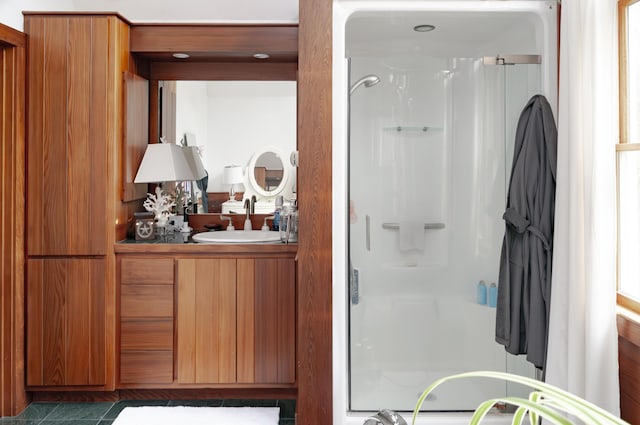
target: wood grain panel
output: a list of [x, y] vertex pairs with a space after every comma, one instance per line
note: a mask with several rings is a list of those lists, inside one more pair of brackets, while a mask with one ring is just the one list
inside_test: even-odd
[[277, 357], [278, 361], [277, 368], [278, 372], [277, 379], [277, 383], [295, 383], [296, 370], [295, 356], [296, 352], [296, 330], [295, 326], [296, 320], [296, 280], [295, 261], [292, 259], [285, 260], [277, 260], [278, 270], [277, 310], [276, 315], [278, 325], [277, 328], [277, 343], [278, 353]]
[[23, 196], [25, 188], [25, 84], [26, 38], [24, 34], [0, 23], [0, 100], [0, 149], [0, 197], [3, 207], [0, 213], [0, 250], [3, 254], [0, 260], [0, 274], [3, 278], [0, 307], [0, 416], [14, 416], [26, 406], [24, 342], [25, 325], [24, 320], [25, 303], [24, 294], [24, 200]]
[[27, 275], [26, 288], [27, 298], [26, 312], [28, 317], [26, 330], [27, 338], [26, 346], [27, 350], [26, 379], [28, 385], [42, 385], [43, 381], [43, 340], [42, 336], [45, 318], [43, 314], [44, 310], [43, 289], [44, 278], [43, 261], [27, 261]]
[[242, 383], [253, 383], [255, 379], [255, 365], [256, 361], [255, 344], [255, 323], [256, 319], [255, 300], [255, 260], [251, 259], [238, 259], [237, 262], [237, 373], [237, 382]]
[[297, 76], [297, 63], [234, 63], [218, 62], [214, 63], [208, 62], [152, 62], [150, 68], [150, 75], [152, 79], [157, 80], [244, 80], [267, 81], [295, 81]]
[[138, 320], [126, 319], [121, 321], [121, 332], [120, 330], [121, 340], [120, 349], [125, 351], [138, 350], [158, 350], [171, 351], [173, 348], [173, 319], [172, 319]]
[[621, 411], [621, 418], [632, 424], [640, 423], [640, 321], [637, 320], [639, 316], [629, 313], [617, 315], [618, 334], [619, 368]]
[[171, 258], [157, 258], [153, 259], [147, 258], [122, 258], [120, 262], [120, 268], [121, 284], [125, 285], [132, 284], [140, 285], [147, 284], [162, 285], [160, 284], [173, 285], [174, 281], [174, 260]]
[[[161, 52], [173, 52], [204, 53], [211, 52], [237, 54], [244, 52], [249, 56], [257, 52], [297, 54], [298, 48], [298, 30], [297, 25], [187, 25], [173, 24], [159, 25], [134, 25], [131, 29], [131, 51], [140, 53]], [[295, 56], [291, 59], [295, 61]]]
[[236, 380], [236, 261], [224, 259], [181, 259], [177, 261], [178, 273], [178, 293], [177, 378], [179, 383], [230, 383]]
[[141, 318], [146, 317], [150, 318], [173, 317], [173, 287], [168, 285], [125, 285], [121, 287], [121, 318]]
[[202, 383], [219, 382], [218, 371], [218, 360], [221, 356], [223, 348], [220, 343], [221, 334], [220, 313], [217, 307], [220, 296], [220, 281], [216, 279], [215, 260], [196, 260], [195, 282], [190, 283], [195, 286], [195, 303], [189, 307], [195, 310], [195, 348], [194, 352], [195, 360], [195, 383]]
[[331, 132], [332, 126], [332, 0], [300, 0], [299, 7], [298, 139], [298, 147], [301, 166], [298, 170], [298, 194], [300, 226], [298, 252], [298, 310], [297, 379], [298, 387], [297, 410], [297, 422], [307, 425], [324, 424], [328, 418], [333, 417], [332, 402], [332, 375], [326, 372], [332, 370], [332, 245], [330, 228], [332, 221], [332, 136]]
[[195, 382], [196, 376], [196, 359], [195, 354], [196, 338], [195, 334], [197, 325], [195, 308], [196, 302], [196, 290], [195, 286], [196, 278], [196, 260], [190, 259], [177, 260], [178, 271], [177, 318], [177, 381], [180, 383], [188, 383]]
[[105, 290], [104, 267], [104, 259], [75, 259], [55, 258], [53, 259], [30, 259], [27, 263], [27, 313], [28, 317], [27, 338], [27, 384], [32, 386], [51, 385], [102, 385], [105, 381], [105, 344], [104, 323], [105, 319], [104, 294]]
[[42, 143], [44, 130], [44, 110], [41, 96], [44, 91], [44, 73], [36, 70], [44, 70], [44, 19], [40, 17], [32, 17], [25, 20], [25, 31], [29, 34], [27, 51], [29, 67], [28, 73], [29, 83], [27, 138], [27, 169], [30, 170], [26, 183], [27, 187], [26, 196], [28, 205], [27, 214], [27, 255], [38, 255], [44, 253], [43, 238], [44, 219], [43, 202], [44, 180], [41, 176], [44, 168], [44, 156]]
[[277, 259], [271, 260], [261, 259], [256, 261], [255, 268], [255, 307], [256, 315], [255, 382], [262, 383], [295, 383], [295, 308], [296, 304], [295, 293], [295, 262], [291, 259]]
[[[43, 275], [44, 279], [43, 286], [43, 333], [42, 337], [43, 353], [43, 385], [65, 385], [65, 355], [67, 340], [65, 333], [65, 327], [67, 311], [67, 293], [66, 268], [68, 260], [43, 260]], [[29, 260], [30, 263], [38, 260]]]
[[278, 288], [279, 284], [278, 277], [277, 260], [256, 260], [255, 271], [255, 303], [254, 307], [256, 316], [255, 347], [255, 358], [256, 362], [255, 383], [277, 382], [278, 343], [277, 339], [278, 327], [285, 324], [278, 323], [277, 317], [278, 303]]
[[34, 66], [29, 67], [29, 103], [28, 197], [30, 208], [28, 219], [30, 233], [28, 246], [30, 255], [107, 255], [107, 243], [115, 242], [115, 229], [120, 190], [120, 177], [119, 144], [122, 138], [121, 126], [122, 118], [122, 67], [128, 65], [118, 60], [118, 55], [129, 51], [120, 39], [116, 26], [124, 24], [113, 16], [44, 16], [30, 15], [25, 18], [25, 27], [29, 32], [29, 60]]
[[148, 184], [133, 183], [149, 140], [148, 130], [149, 124], [149, 81], [130, 72], [124, 72], [124, 106], [125, 128], [122, 151], [123, 179], [122, 198], [123, 202], [145, 198]]
[[[113, 169], [119, 167], [119, 163], [115, 163], [113, 148], [121, 141], [121, 134], [113, 117], [116, 111], [121, 111], [122, 104], [116, 96], [115, 83], [121, 80], [121, 70], [114, 63], [114, 54], [124, 46], [117, 45], [114, 39], [114, 30], [108, 23], [116, 19], [105, 16], [87, 17], [77, 16], [69, 19], [89, 21], [91, 26], [91, 66], [85, 70], [90, 79], [90, 97], [83, 99], [84, 105], [90, 112], [89, 141], [76, 140], [72, 143], [87, 143], [90, 147], [90, 164], [82, 164], [74, 163], [74, 166], [82, 166], [90, 168], [86, 172], [87, 179], [84, 184], [91, 188], [90, 205], [88, 209], [88, 219], [84, 220], [91, 236], [86, 245], [77, 248], [80, 254], [90, 254], [100, 255], [111, 254], [110, 245], [114, 240], [115, 205], [117, 201], [115, 194], [119, 188], [113, 178]], [[109, 256], [110, 274], [115, 278], [114, 273], [115, 265], [113, 257]]]
[[128, 351], [121, 353], [120, 368], [120, 382], [134, 384], [161, 383], [167, 384], [173, 382], [173, 353], [169, 351]]
[[217, 373], [219, 382], [236, 382], [236, 358], [237, 350], [236, 337], [237, 333], [236, 324], [237, 305], [236, 294], [236, 260], [215, 260], [220, 261], [219, 268], [218, 295], [217, 299], [218, 321], [218, 350]]
[[[68, 165], [68, 174], [65, 189], [67, 193], [62, 204], [65, 208], [65, 223], [69, 223], [66, 229], [68, 236], [69, 252], [81, 253], [90, 251], [87, 235], [92, 231], [91, 225], [91, 214], [96, 212], [93, 208], [91, 196], [93, 190], [102, 186], [94, 186], [87, 184], [91, 179], [91, 170], [104, 160], [104, 150], [97, 162], [93, 162], [92, 147], [101, 145], [98, 141], [90, 139], [91, 119], [87, 99], [91, 98], [91, 69], [93, 60], [100, 60], [91, 56], [91, 21], [87, 19], [68, 19], [68, 43], [65, 47], [68, 53], [68, 62], [66, 72], [67, 133], [65, 151], [64, 155]], [[65, 98], [58, 98], [58, 103]]]
[[41, 170], [29, 169], [29, 177], [43, 179], [42, 203], [31, 204], [31, 207], [41, 209], [43, 215], [42, 228], [35, 230], [42, 232], [43, 251], [38, 254], [58, 255], [67, 253], [68, 244], [67, 235], [68, 218], [67, 211], [67, 196], [69, 189], [67, 174], [69, 167], [67, 152], [67, 77], [67, 60], [66, 49], [68, 42], [68, 20], [64, 18], [51, 18], [44, 21], [43, 69], [35, 71], [44, 73], [46, 82], [43, 86], [42, 99], [39, 98], [40, 93], [30, 95], [30, 102], [43, 102], [43, 129], [42, 140], [33, 140], [41, 145], [33, 147], [43, 149], [43, 166]]
[[[91, 310], [93, 306], [91, 302], [91, 277], [89, 264], [85, 262], [68, 263], [66, 277], [67, 282], [66, 295], [68, 306], [74, 310], [68, 312], [66, 319], [67, 332], [63, 337], [73, 342], [66, 346], [65, 371], [65, 378], [64, 383], [68, 385], [81, 385], [90, 381], [91, 367], [91, 330], [92, 318]], [[68, 316], [71, 314], [76, 315], [73, 319]]]

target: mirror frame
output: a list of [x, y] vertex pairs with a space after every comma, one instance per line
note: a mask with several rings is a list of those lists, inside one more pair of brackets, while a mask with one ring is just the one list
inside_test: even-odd
[[[264, 197], [275, 197], [283, 191], [288, 181], [290, 171], [284, 155], [279, 149], [272, 146], [268, 146], [263, 149], [255, 152], [252, 157], [247, 168], [247, 176], [252, 190]], [[265, 153], [272, 153], [282, 162], [283, 172], [282, 179], [278, 186], [275, 189], [268, 191], [261, 187], [256, 180], [254, 169], [259, 158]]]

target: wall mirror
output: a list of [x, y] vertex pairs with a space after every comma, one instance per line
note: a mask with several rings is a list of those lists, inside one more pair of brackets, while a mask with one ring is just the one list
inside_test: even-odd
[[292, 196], [295, 179], [290, 177], [291, 166], [288, 160], [290, 153], [296, 149], [296, 81], [177, 81], [172, 83], [173, 87], [162, 95], [175, 99], [175, 129], [171, 129], [169, 141], [179, 142], [185, 134], [189, 134], [188, 143], [199, 147], [204, 165], [209, 175], [207, 191], [221, 193], [230, 191], [222, 179], [224, 167], [230, 165], [240, 165], [245, 171], [245, 182], [235, 187], [236, 191], [244, 191], [246, 195], [255, 194], [259, 199], [283, 195], [286, 199]]
[[256, 152], [251, 159], [247, 172], [253, 190], [263, 196], [275, 196], [282, 192], [288, 181], [289, 173], [289, 168], [286, 164], [283, 154], [273, 147], [269, 147], [264, 150]]

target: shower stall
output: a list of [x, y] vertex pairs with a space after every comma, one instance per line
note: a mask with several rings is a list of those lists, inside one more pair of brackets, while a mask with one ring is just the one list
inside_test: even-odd
[[[333, 141], [334, 205], [333, 245], [334, 309], [334, 424], [361, 423], [365, 417], [381, 408], [412, 412], [421, 391], [439, 377], [471, 370], [497, 370], [533, 376], [535, 370], [520, 357], [508, 355], [494, 340], [495, 318], [494, 297], [504, 225], [503, 219], [516, 127], [520, 113], [532, 94], [544, 94], [555, 109], [556, 101], [557, 10], [556, 1], [339, 1], [334, 2], [334, 137]], [[422, 406], [428, 415], [441, 415], [443, 423], [456, 423], [457, 412], [472, 411], [481, 401], [495, 397], [519, 394], [523, 389], [497, 382], [477, 381], [441, 386]]]

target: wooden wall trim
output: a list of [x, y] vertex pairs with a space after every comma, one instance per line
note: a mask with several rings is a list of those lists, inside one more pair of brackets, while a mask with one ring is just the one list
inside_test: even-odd
[[0, 45], [4, 45], [8, 47], [26, 47], [26, 35], [23, 33], [1, 23], [0, 24]]
[[130, 21], [122, 16], [118, 12], [112, 11], [22, 11], [23, 15], [26, 16], [42, 15], [45, 16], [87, 16], [91, 17], [100, 16], [114, 16], [118, 18], [128, 25], [131, 25]]
[[2, 287], [0, 325], [0, 416], [15, 415], [25, 408], [28, 401], [25, 389], [24, 340], [24, 221], [25, 203], [24, 199], [25, 183], [25, 96], [26, 36], [22, 33], [0, 24], [0, 93], [0, 197], [3, 207], [0, 211], [0, 226], [3, 230], [0, 237], [0, 249], [3, 254], [0, 260], [0, 274], [2, 278]]
[[297, 63], [250, 63], [246, 62], [234, 63], [202, 62], [152, 62], [150, 66], [150, 78], [154, 80], [235, 80], [274, 81], [295, 81], [297, 73]]
[[163, 24], [158, 25], [134, 25], [131, 29], [131, 51], [135, 53], [142, 52], [175, 52], [179, 51], [194, 52], [206, 52], [215, 51], [221, 53], [229, 53], [266, 51], [282, 53], [297, 53], [298, 41], [298, 30], [297, 25], [204, 25]]
[[298, 269], [298, 382], [297, 423], [309, 425], [330, 423], [333, 417], [332, 392], [332, 177], [332, 0], [300, 0], [298, 99], [298, 145], [300, 166], [298, 170], [299, 230]]
[[619, 357], [619, 372], [620, 386], [621, 418], [630, 423], [640, 423], [640, 315], [634, 313], [621, 308], [617, 317]]

